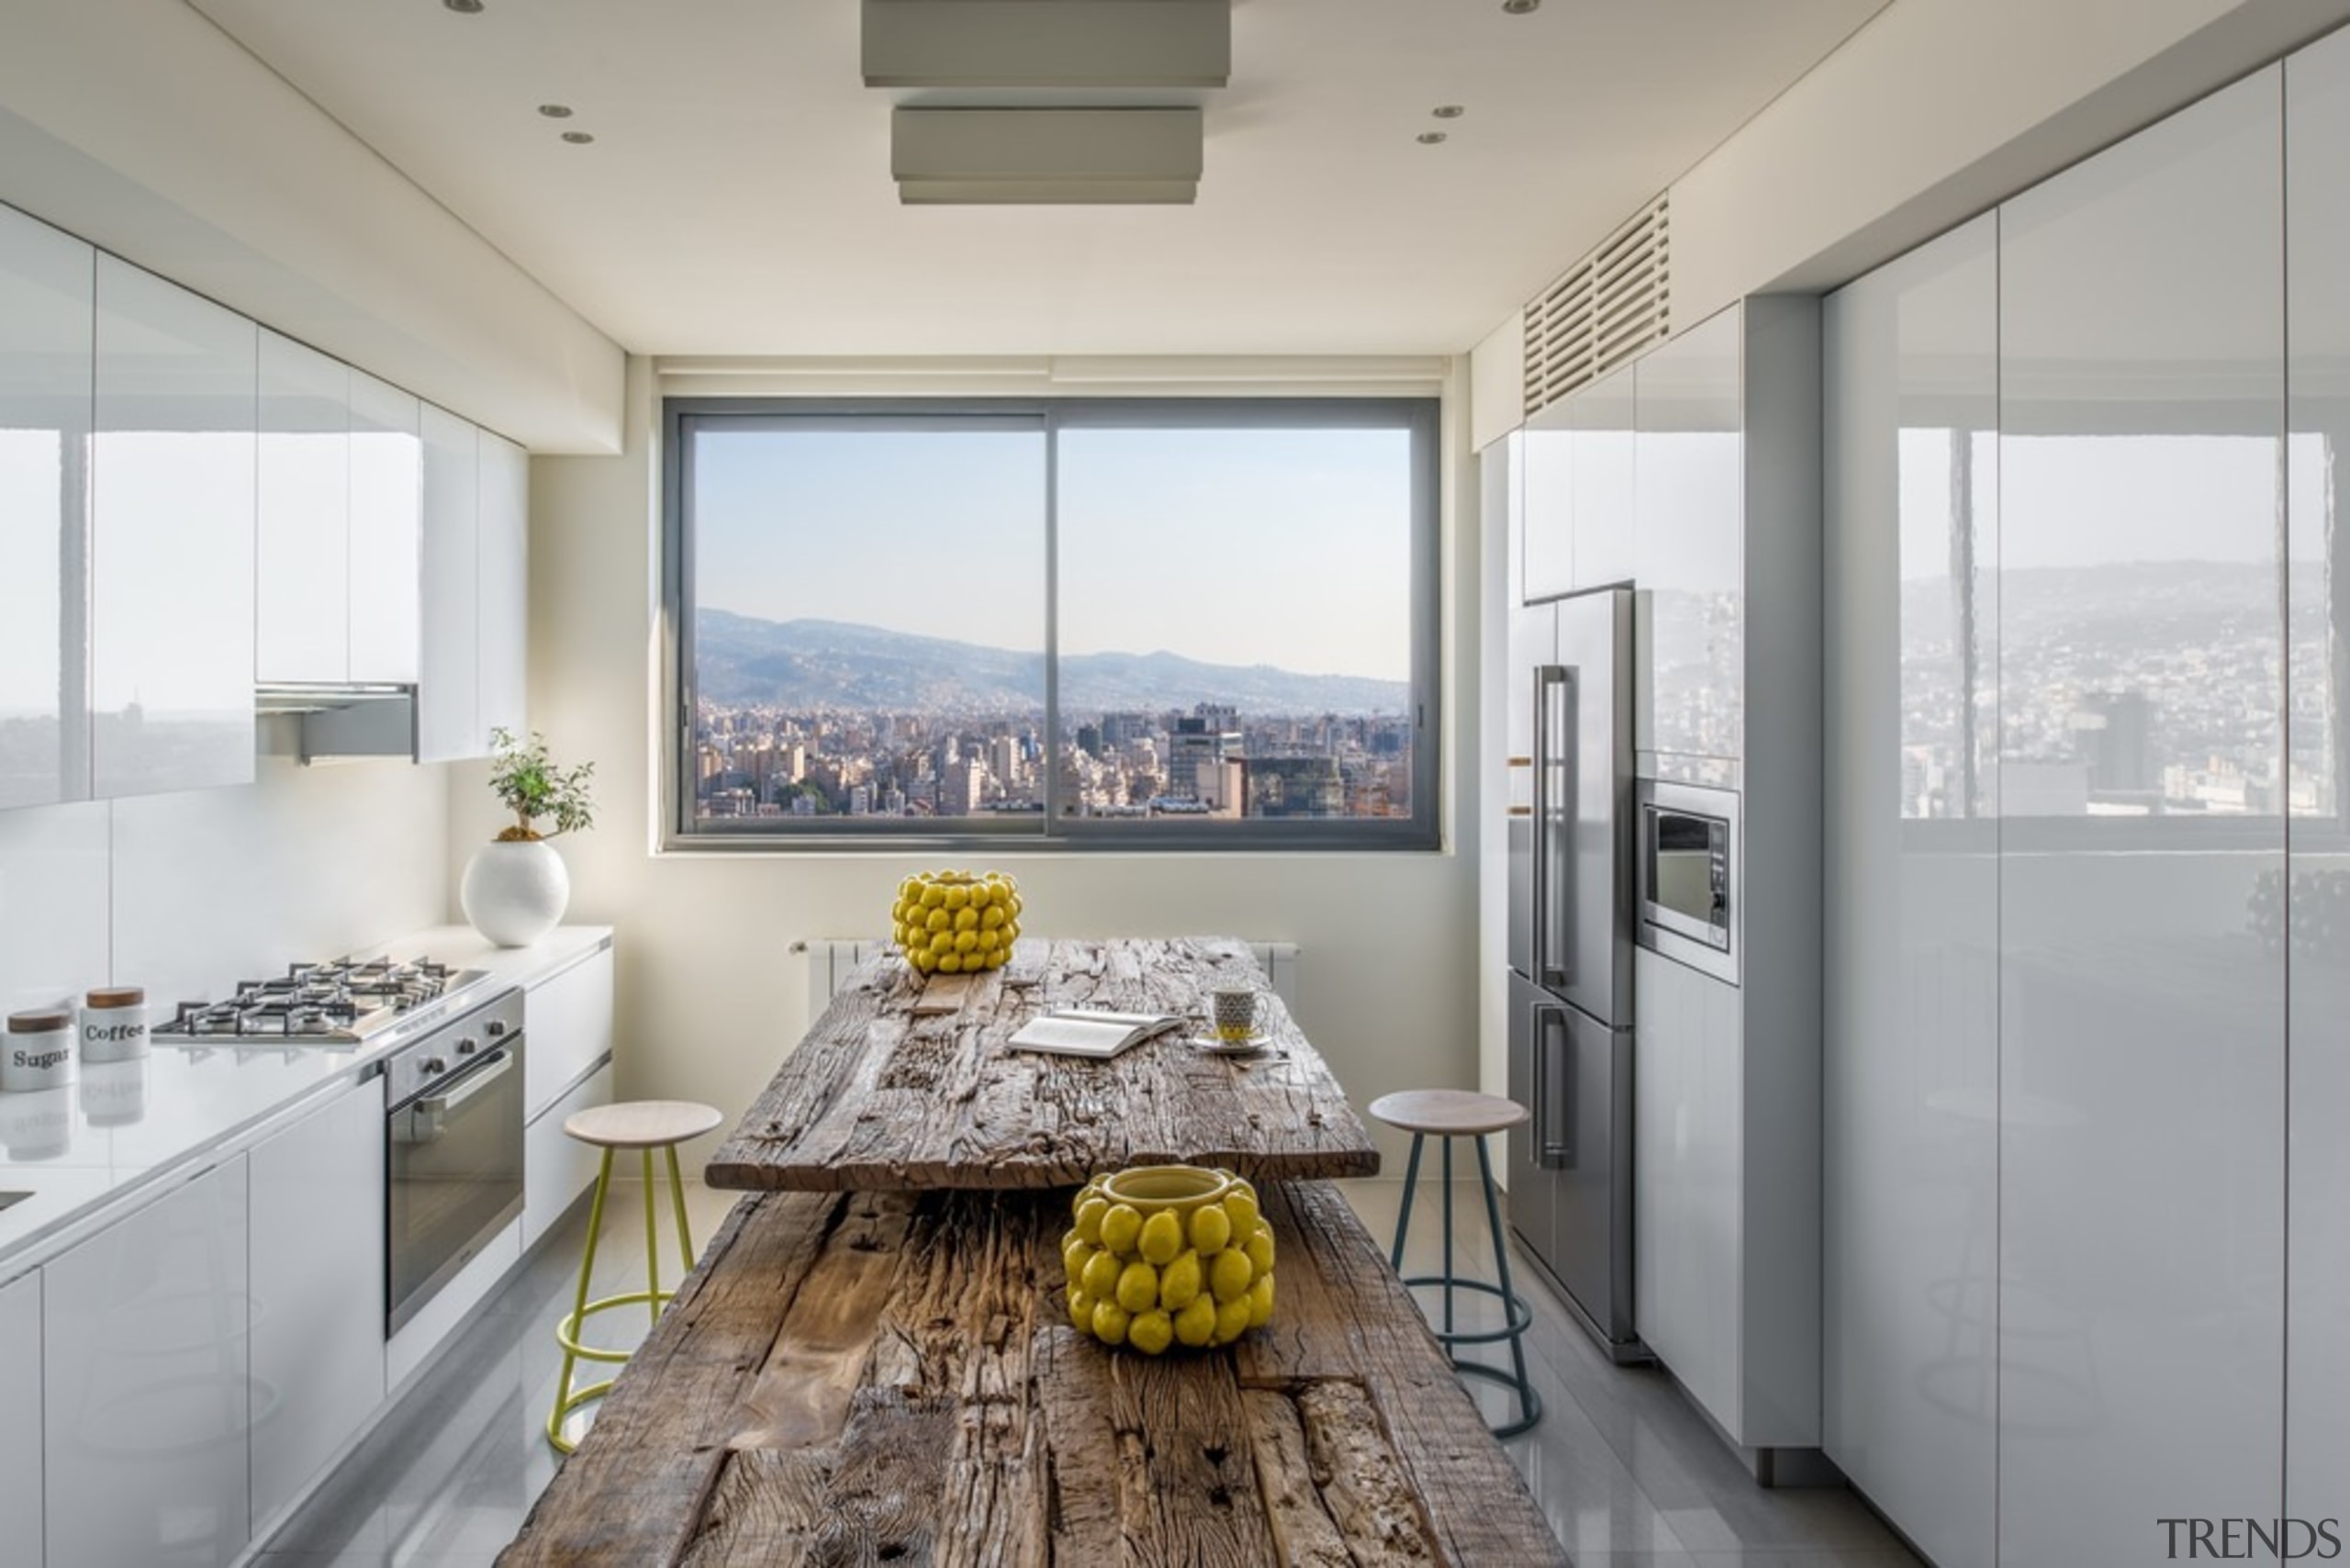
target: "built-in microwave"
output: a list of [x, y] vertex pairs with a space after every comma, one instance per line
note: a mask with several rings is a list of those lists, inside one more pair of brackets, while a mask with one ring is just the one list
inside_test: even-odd
[[1739, 983], [1740, 901], [1739, 888], [1740, 799], [1735, 791], [1657, 780], [1639, 783], [1639, 917], [1637, 937], [1641, 946], [1734, 985]]

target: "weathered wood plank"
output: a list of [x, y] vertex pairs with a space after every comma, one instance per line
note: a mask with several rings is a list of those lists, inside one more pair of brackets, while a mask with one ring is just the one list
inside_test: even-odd
[[1489, 1437], [1410, 1301], [1333, 1188], [1263, 1189], [1280, 1240], [1278, 1334], [1261, 1329], [1234, 1353], [1173, 1354], [1157, 1361], [1093, 1345], [1059, 1321], [1066, 1193], [761, 1197], [741, 1205], [632, 1364], [501, 1564], [935, 1564], [942, 1568], [1150, 1568], [1295, 1562], [1314, 1568], [1559, 1563], [1565, 1561], [1506, 1457]]
[[1256, 1180], [1364, 1175], [1378, 1170], [1377, 1149], [1326, 1066], [1269, 991], [1263, 1027], [1275, 1042], [1270, 1055], [1239, 1060], [1205, 1056], [1179, 1036], [1148, 1042], [1107, 1063], [1014, 1052], [1005, 1042], [1032, 1014], [1050, 1006], [1087, 1005], [1187, 1014], [1205, 1028], [1207, 991], [1234, 977], [1263, 983], [1245, 944], [1223, 938], [1094, 942], [1026, 940], [1005, 969], [954, 980], [953, 1007], [938, 1012], [916, 975], [893, 953], [867, 964], [836, 996], [706, 1169], [713, 1187], [812, 1190], [1044, 1189], [1077, 1184], [1098, 1171], [1138, 1163], [1188, 1161], [1229, 1166]]
[[695, 1534], [707, 1494], [723, 1459], [745, 1382], [764, 1365], [782, 1320], [822, 1248], [841, 1199], [791, 1193], [738, 1204], [663, 1316], [655, 1332], [632, 1358], [599, 1412], [588, 1440], [560, 1469], [500, 1562], [509, 1565], [671, 1562]]

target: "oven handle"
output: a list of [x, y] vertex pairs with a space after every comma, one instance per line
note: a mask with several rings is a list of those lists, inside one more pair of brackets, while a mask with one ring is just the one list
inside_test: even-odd
[[464, 1104], [512, 1069], [516, 1058], [503, 1047], [484, 1059], [484, 1065], [472, 1070], [458, 1080], [454, 1091], [420, 1098], [411, 1103], [408, 1108], [423, 1114], [438, 1116]]

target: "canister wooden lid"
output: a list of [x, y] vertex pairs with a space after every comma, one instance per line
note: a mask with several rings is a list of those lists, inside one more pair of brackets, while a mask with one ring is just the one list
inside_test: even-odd
[[144, 1005], [145, 1000], [143, 987], [123, 987], [92, 990], [85, 993], [84, 1005], [95, 1010], [108, 1010]]
[[7, 1032], [14, 1034], [50, 1033], [70, 1029], [72, 1021], [68, 1013], [62, 1011], [31, 1011], [8, 1014], [6, 1025]]

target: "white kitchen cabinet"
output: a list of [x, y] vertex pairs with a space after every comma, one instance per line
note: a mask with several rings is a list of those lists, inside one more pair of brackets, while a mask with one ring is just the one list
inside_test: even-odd
[[1830, 482], [1825, 545], [1827, 629], [1826, 901], [1823, 1447], [1849, 1479], [1941, 1568], [1989, 1568], [1996, 1552], [1998, 1078], [1998, 826], [1996, 815], [1998, 331], [1997, 218], [1987, 215], [1854, 283], [1828, 301], [1826, 327]]
[[[2148, 1561], [2159, 1517], [2273, 1518], [2284, 1491], [2285, 950], [2259, 934], [2259, 890], [2283, 875], [2284, 652], [2278, 612], [2285, 330], [2280, 71], [2272, 67], [2227, 88], [2009, 202], [1999, 211], [2000, 1021], [1998, 1526], [2002, 1563], [2086, 1563]], [[2164, 798], [2209, 806], [2144, 812]]]
[[1579, 391], [1567, 401], [1572, 501], [1569, 521], [1572, 536], [1572, 585], [1578, 591], [1632, 583], [1636, 569], [1635, 536], [1638, 480], [1636, 444], [1636, 369], [1626, 364]]
[[252, 1330], [252, 1516], [264, 1528], [371, 1418], [385, 1396], [383, 1219], [386, 1201], [386, 1126], [382, 1078], [350, 1087], [249, 1153]]
[[2341, 1134], [2350, 1117], [2350, 954], [2338, 922], [2350, 888], [2350, 836], [2343, 833], [2344, 676], [2334, 652], [2350, 626], [2350, 572], [2338, 519], [2344, 465], [2350, 462], [2350, 195], [2329, 171], [2350, 137], [2350, 31], [2314, 44], [2286, 62], [2288, 413], [2288, 666], [2292, 672], [2289, 761], [2307, 784], [2288, 797], [2291, 907], [2271, 917], [2293, 928], [2288, 993], [2289, 1082], [2285, 1516], [2309, 1518], [2339, 1515], [2350, 1455], [2350, 1143]]
[[1642, 752], [1729, 759], [1742, 756], [1746, 688], [1746, 513], [1742, 335], [1747, 308], [1736, 305], [1675, 336], [1637, 363], [1637, 436], [1622, 439], [1638, 474], [1611, 483], [1607, 494], [1637, 498], [1637, 537], [1632, 543], [1641, 611], [1636, 630], [1638, 684], [1635, 745]]
[[487, 729], [480, 720], [480, 431], [470, 422], [431, 404], [422, 406], [420, 425], [422, 439], [421, 636], [419, 676], [417, 761], [434, 762], [487, 756]]
[[422, 455], [419, 398], [355, 368], [350, 372], [349, 547], [347, 593], [350, 680], [364, 684], [414, 684], [420, 678], [422, 564], [421, 560]]
[[42, 1337], [45, 1528], [48, 1562], [60, 1565], [139, 1564], [145, 1568], [207, 1568], [234, 1560], [249, 1540], [247, 1170], [241, 1155], [207, 1170], [43, 1265]]
[[1513, 602], [1535, 602], [1573, 591], [1574, 439], [1571, 424], [1574, 400], [1571, 398], [1550, 405], [1533, 417], [1517, 434], [1512, 479], [1516, 487], [1516, 505], [1513, 514], [1520, 593]]
[[259, 418], [257, 489], [255, 675], [267, 683], [340, 683], [350, 678], [349, 597], [351, 568], [351, 370], [344, 363], [268, 330], [259, 331]]
[[[602, 1151], [564, 1134], [564, 1120], [579, 1111], [613, 1102], [614, 1067], [609, 1062], [573, 1087], [528, 1124], [525, 1138], [526, 1193], [521, 1243], [526, 1249], [537, 1242], [596, 1180]], [[632, 1157], [619, 1154], [621, 1176], [636, 1174]], [[675, 1253], [664, 1258], [665, 1270]], [[655, 1189], [656, 1195], [666, 1191], [662, 1185]]]
[[485, 732], [503, 728], [519, 736], [527, 732], [527, 658], [529, 485], [528, 454], [519, 446], [485, 430], [480, 439], [479, 573], [479, 724]]
[[41, 1277], [34, 1271], [0, 1286], [0, 1386], [6, 1394], [0, 1401], [0, 1560], [23, 1568], [39, 1568], [42, 1560], [43, 1477], [41, 1415]]
[[92, 792], [101, 798], [249, 782], [254, 778], [255, 486], [258, 330], [252, 321], [138, 268], [102, 254], [97, 259], [89, 582]]
[[530, 987], [525, 997], [525, 1116], [534, 1118], [612, 1053], [614, 958], [609, 946]]
[[80, 576], [92, 380], [95, 250], [13, 209], [0, 206], [0, 809], [49, 803], [87, 795], [85, 715], [78, 700], [68, 711], [60, 693], [81, 689], [82, 670], [64, 664], [66, 650], [81, 644], [78, 595], [66, 590]]

